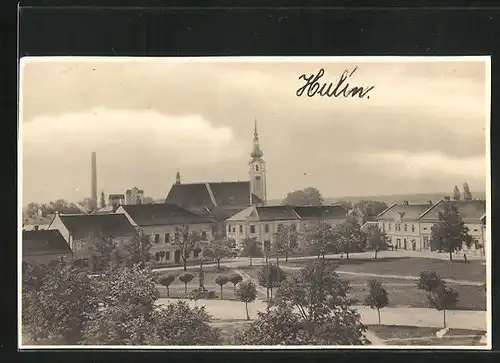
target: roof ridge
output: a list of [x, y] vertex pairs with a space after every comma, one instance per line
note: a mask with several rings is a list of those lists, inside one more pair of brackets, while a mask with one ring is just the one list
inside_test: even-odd
[[418, 218], [419, 219], [423, 218], [426, 214], [427, 214], [438, 205], [441, 204], [442, 204], [443, 200], [439, 200], [439, 201], [431, 206], [421, 214]]

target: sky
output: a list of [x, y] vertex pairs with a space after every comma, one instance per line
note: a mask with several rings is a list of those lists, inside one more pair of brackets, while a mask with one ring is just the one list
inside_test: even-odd
[[[206, 59], [131, 58], [23, 58], [20, 71], [20, 147], [22, 151], [22, 203], [48, 201], [62, 198], [75, 202], [90, 196], [90, 152], [97, 152], [98, 193], [123, 193], [134, 185], [143, 190], [146, 196], [164, 199], [174, 182], [177, 169], [184, 183], [248, 180], [248, 165], [253, 139], [254, 120], [257, 120], [260, 142], [266, 163], [268, 199], [282, 199], [289, 192], [311, 186], [318, 188], [324, 197], [417, 193], [452, 192], [454, 186], [467, 181], [472, 191], [484, 192], [486, 188], [486, 133], [489, 114], [489, 80], [485, 60], [419, 59], [314, 58], [289, 60], [245, 58]], [[348, 83], [358, 86], [374, 86], [369, 99], [297, 96], [295, 91], [305, 83], [298, 76], [315, 74], [323, 67], [324, 75], [320, 82], [337, 82], [344, 69], [351, 71], [356, 68]]]

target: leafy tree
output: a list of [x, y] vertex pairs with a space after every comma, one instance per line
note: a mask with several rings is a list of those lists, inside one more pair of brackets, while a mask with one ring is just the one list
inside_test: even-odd
[[463, 187], [463, 200], [473, 200], [472, 195], [470, 191], [469, 186], [467, 182], [464, 182]]
[[368, 281], [369, 294], [365, 300], [365, 304], [373, 309], [376, 308], [378, 313], [378, 321], [379, 325], [381, 324], [380, 313], [380, 309], [386, 307], [389, 302], [388, 297], [388, 293], [379, 281], [374, 279]]
[[232, 284], [233, 282], [233, 292], [236, 293], [236, 285], [242, 281], [243, 279], [241, 275], [237, 273], [234, 273], [229, 276], [229, 280]]
[[362, 230], [359, 224], [355, 218], [347, 218], [346, 221], [336, 226], [335, 230], [334, 239], [335, 243], [342, 252], [346, 254], [346, 258], [349, 259], [349, 253], [355, 251], [362, 251], [366, 243], [366, 236]]
[[461, 249], [464, 242], [469, 248], [472, 243], [472, 238], [469, 234], [469, 230], [461, 218], [455, 205], [451, 204], [447, 204], [443, 212], [439, 212], [439, 220], [431, 229], [431, 243], [440, 251], [444, 251], [449, 253], [450, 261], [452, 261], [453, 256], [453, 252]]
[[322, 205], [324, 200], [320, 193], [318, 189], [311, 187], [309, 187], [302, 190], [298, 190], [287, 194], [286, 198], [283, 200], [282, 205], [303, 206], [307, 206], [309, 205], [314, 206], [318, 206]]
[[354, 207], [358, 209], [362, 212], [363, 216], [363, 223], [370, 221], [375, 221], [380, 213], [388, 208], [387, 204], [381, 201], [367, 200], [363, 200], [356, 203]]
[[453, 200], [458, 201], [462, 198], [461, 197], [460, 191], [458, 187], [458, 186], [455, 185], [454, 187], [453, 196]]
[[221, 343], [220, 336], [220, 329], [210, 327], [211, 317], [207, 312], [204, 306], [191, 308], [185, 301], [180, 301], [175, 303], [171, 303], [163, 307], [155, 309], [153, 316], [153, 323], [149, 328], [150, 332], [147, 338], [146, 344], [151, 345], [216, 345]]
[[100, 207], [102, 208], [106, 207], [106, 204], [104, 191], [102, 191], [100, 195]]
[[167, 297], [169, 297], [169, 287], [175, 280], [175, 275], [169, 274], [168, 275], [164, 275], [159, 277], [158, 282], [161, 285], [166, 287], [167, 289]]
[[287, 276], [286, 272], [276, 265], [270, 264], [261, 267], [261, 268], [258, 272], [257, 278], [260, 286], [266, 287], [270, 293], [272, 299], [273, 287], [277, 287], [285, 280]]
[[69, 264], [58, 263], [50, 267], [46, 267], [25, 265], [23, 269], [22, 314], [23, 327], [35, 341], [42, 339], [61, 339], [67, 344], [78, 344], [82, 339], [82, 332], [88, 315], [97, 308], [91, 283], [86, 273], [78, 270]]
[[458, 293], [451, 288], [443, 284], [442, 284], [430, 292], [428, 296], [428, 301], [430, 306], [433, 307], [439, 311], [443, 311], [443, 320], [444, 328], [447, 328], [446, 321], [446, 310], [452, 309], [456, 307], [458, 300]]
[[194, 276], [193, 274], [185, 272], [185, 273], [182, 274], [178, 276], [179, 280], [185, 284], [185, 294], [187, 294], [187, 284], [193, 280]]
[[369, 225], [366, 235], [367, 247], [375, 251], [375, 255], [374, 258], [377, 259], [378, 252], [382, 250], [386, 250], [388, 247], [388, 239], [387, 234], [383, 231], [381, 231], [378, 225]]
[[84, 240], [84, 246], [92, 258], [94, 271], [102, 271], [106, 269], [115, 267], [121, 264], [124, 258], [123, 253], [113, 237], [99, 233], [90, 233]]
[[196, 246], [196, 243], [200, 241], [201, 237], [197, 232], [191, 231], [188, 225], [183, 225], [175, 228], [174, 243], [181, 246], [181, 258], [183, 262], [183, 266], [185, 273], [187, 270], [187, 261], [191, 253]]
[[419, 280], [417, 286], [418, 288], [428, 292], [430, 292], [443, 285], [444, 281], [433, 271], [424, 271], [420, 273], [420, 275]]
[[264, 313], [260, 313], [258, 318], [240, 333], [235, 336], [240, 343], [252, 341], [256, 344], [290, 344], [313, 345], [356, 345], [365, 343], [364, 335], [365, 327], [361, 324], [359, 313], [351, 307], [351, 301], [348, 297], [349, 283], [340, 279], [335, 270], [337, 266], [325, 260], [319, 259], [310, 262], [307, 266], [282, 283], [279, 289], [276, 304]]
[[223, 285], [224, 285], [229, 282], [229, 277], [225, 275], [218, 275], [215, 280], [216, 284], [220, 285], [221, 293], [221, 300], [223, 297]]
[[250, 280], [248, 280], [241, 283], [236, 292], [237, 297], [240, 301], [245, 303], [245, 307], [247, 320], [250, 320], [250, 318], [248, 310], [248, 303], [254, 302], [257, 296], [257, 292], [255, 284]]
[[326, 253], [332, 250], [333, 246], [332, 244], [334, 236], [333, 227], [329, 224], [324, 222], [320, 222], [313, 225], [308, 226], [304, 232], [304, 238], [306, 242], [308, 250], [319, 258], [322, 254], [324, 260]]
[[[161, 259], [162, 259], [166, 256], [166, 252], [164, 251], [160, 251], [159, 250], [158, 255], [160, 258]], [[148, 241], [151, 241], [149, 240], [151, 239], [147, 238]]]
[[252, 266], [252, 258], [262, 257], [263, 256], [263, 252], [261, 246], [261, 244], [254, 238], [245, 238], [241, 243], [242, 248], [241, 253], [242, 256], [249, 257], [249, 265]]
[[276, 232], [276, 241], [275, 239], [277, 253], [285, 253], [285, 261], [287, 264], [289, 253], [293, 252], [298, 246], [298, 234], [295, 223], [291, 225], [279, 225]]
[[205, 256], [211, 258], [215, 260], [217, 264], [217, 268], [220, 269], [220, 263], [221, 259], [226, 258], [232, 257], [234, 254], [232, 248], [232, 241], [222, 235], [216, 234], [215, 238], [210, 242], [203, 252]]
[[[144, 268], [145, 263], [151, 259], [150, 251], [152, 244], [150, 238], [146, 235], [140, 233], [124, 244], [124, 249], [128, 256], [128, 264], [131, 265], [139, 264]], [[164, 251], [160, 251], [162, 258], [166, 255]]]

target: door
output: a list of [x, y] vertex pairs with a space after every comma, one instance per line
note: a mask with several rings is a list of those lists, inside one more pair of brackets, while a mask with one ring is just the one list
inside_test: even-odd
[[181, 254], [180, 253], [181, 251], [180, 250], [176, 250], [174, 253], [174, 261], [176, 264], [180, 263]]
[[403, 241], [405, 251], [406, 249], [407, 251], [407, 242], [406, 237]]

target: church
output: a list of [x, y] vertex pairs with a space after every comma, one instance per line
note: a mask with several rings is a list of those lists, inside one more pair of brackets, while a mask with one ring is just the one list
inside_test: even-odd
[[165, 203], [174, 204], [199, 215], [209, 215], [221, 224], [228, 218], [253, 205], [257, 206], [262, 206], [266, 204], [267, 197], [266, 182], [266, 164], [263, 158], [263, 152], [260, 146], [256, 119], [254, 127], [253, 147], [248, 164], [249, 181], [216, 182], [187, 183], [182, 183], [179, 171], [177, 171], [176, 180], [165, 199]]

